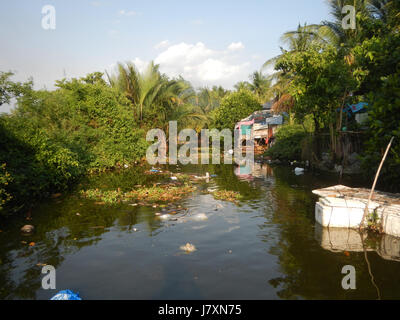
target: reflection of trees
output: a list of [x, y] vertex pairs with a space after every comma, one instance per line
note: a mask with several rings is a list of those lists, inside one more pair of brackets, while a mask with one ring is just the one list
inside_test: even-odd
[[215, 181], [219, 188], [228, 190], [240, 192], [241, 196], [246, 200], [250, 200], [260, 198], [262, 195], [262, 191], [259, 187], [260, 185], [250, 183], [246, 181], [241, 180], [235, 175], [234, 170], [234, 165], [221, 165], [215, 167], [215, 173], [218, 175]]
[[[286, 178], [280, 171], [276, 169], [275, 174], [277, 180], [271, 192], [274, 199], [275, 209], [272, 216], [273, 224], [279, 226], [280, 242], [269, 250], [271, 254], [278, 256], [280, 269], [282, 276], [268, 281], [271, 285], [277, 289], [277, 295], [283, 299], [295, 299], [299, 298], [312, 299], [359, 299], [368, 298], [377, 299], [376, 289], [372, 284], [363, 252], [352, 252], [345, 254], [341, 252], [333, 252], [324, 250], [314, 238], [314, 202], [311, 193], [302, 189], [297, 189], [291, 186], [305, 177]], [[382, 297], [399, 298], [394, 282], [400, 283], [400, 276], [398, 272], [399, 265], [395, 262], [390, 262], [383, 260], [375, 253], [369, 253], [369, 258], [375, 279], [382, 292]], [[357, 275], [357, 290], [344, 291], [340, 285], [343, 278], [341, 270], [344, 265], [352, 265], [356, 267]], [[268, 242], [268, 235], [265, 235], [264, 241]], [[267, 228], [265, 224], [261, 229]]]
[[[62, 263], [67, 255], [75, 253], [85, 247], [94, 245], [100, 241], [105, 233], [112, 227], [128, 233], [132, 226], [140, 223], [145, 225], [150, 236], [162, 225], [155, 220], [150, 208], [131, 207], [127, 205], [113, 206], [96, 205], [92, 202], [81, 198], [77, 195], [71, 195], [58, 205], [58, 200], [52, 200], [36, 208], [32, 215], [36, 229], [33, 235], [26, 237], [21, 236], [19, 229], [21, 225], [27, 221], [20, 221], [21, 218], [13, 218], [7, 221], [8, 228], [0, 234], [0, 299], [35, 299], [37, 290], [41, 289], [41, 264], [51, 264], [57, 269]], [[87, 183], [92, 186], [110, 188], [128, 186], [147, 183], [156, 177], [150, 177], [143, 175], [139, 169], [137, 172], [126, 171], [121, 173], [111, 173], [91, 177]], [[35, 241], [35, 246], [31, 247], [27, 244]]]

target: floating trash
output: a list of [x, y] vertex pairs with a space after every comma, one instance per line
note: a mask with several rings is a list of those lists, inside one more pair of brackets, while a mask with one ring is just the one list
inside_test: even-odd
[[34, 230], [34, 226], [30, 225], [26, 225], [21, 228], [21, 232], [26, 233], [24, 234], [29, 234], [33, 232]]
[[78, 293], [76, 293], [70, 290], [63, 290], [59, 292], [54, 296], [49, 300], [82, 300]]
[[203, 221], [208, 220], [208, 218], [206, 214], [202, 213], [195, 215], [191, 218], [193, 218], [193, 220], [198, 221]]
[[188, 253], [189, 253], [193, 252], [197, 250], [195, 246], [192, 244], [188, 243], [185, 245], [180, 247], [180, 249]]
[[302, 168], [296, 167], [298, 168], [294, 168], [296, 169], [294, 170], [296, 175], [300, 175], [304, 174], [304, 170], [306, 169]]

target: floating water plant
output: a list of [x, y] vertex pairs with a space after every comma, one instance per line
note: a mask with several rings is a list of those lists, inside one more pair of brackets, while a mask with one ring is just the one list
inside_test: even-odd
[[149, 202], [167, 202], [176, 201], [181, 199], [188, 194], [194, 191], [196, 188], [190, 185], [177, 186], [173, 185], [160, 185], [162, 186], [143, 187], [127, 192], [123, 192], [120, 190], [106, 190], [92, 189], [84, 191], [81, 191], [81, 195], [91, 200], [100, 201], [109, 204], [114, 204], [133, 200]]
[[220, 200], [233, 202], [237, 203], [236, 202], [241, 199], [241, 196], [239, 192], [224, 190], [218, 190], [220, 191], [216, 191], [212, 192], [212, 194], [216, 200]]

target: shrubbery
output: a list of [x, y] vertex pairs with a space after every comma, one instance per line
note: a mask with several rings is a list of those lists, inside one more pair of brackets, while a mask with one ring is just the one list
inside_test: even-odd
[[262, 108], [255, 95], [249, 91], [245, 90], [240, 90], [240, 91], [231, 93], [224, 97], [221, 102], [220, 107], [214, 110], [213, 117], [213, 127], [220, 130], [227, 129], [233, 130], [236, 123], [244, 118], [248, 117], [250, 115], [254, 112], [259, 110]]
[[57, 83], [58, 89], [53, 91], [37, 91], [24, 87], [24, 94], [18, 97], [17, 107], [10, 116], [3, 114], [0, 118], [0, 166], [0, 207], [11, 201], [15, 207], [66, 188], [81, 175], [93, 171], [100, 171], [140, 160], [145, 154], [147, 143], [144, 138], [144, 132], [139, 128], [133, 117], [131, 105], [124, 95], [107, 85], [102, 79], [99, 73], [83, 79], [64, 80]]
[[292, 125], [285, 125], [281, 127], [278, 131], [275, 136], [275, 144], [271, 148], [266, 151], [266, 155], [271, 157], [274, 159], [285, 160], [301, 160], [302, 150], [302, 142], [308, 135], [303, 126], [299, 124]]

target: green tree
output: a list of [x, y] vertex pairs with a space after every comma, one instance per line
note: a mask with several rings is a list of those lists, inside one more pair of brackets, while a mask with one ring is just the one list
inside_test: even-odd
[[227, 129], [233, 130], [237, 122], [246, 117], [247, 117], [254, 112], [261, 109], [261, 106], [257, 99], [257, 97], [249, 91], [241, 90], [242, 91], [234, 92], [229, 94], [222, 100], [219, 108], [215, 109], [214, 114], [214, 118], [213, 127], [214, 127], [220, 130]]
[[161, 74], [159, 70], [159, 66], [151, 62], [143, 73], [139, 72], [133, 63], [128, 63], [125, 65], [121, 63], [118, 64], [118, 70], [116, 75], [111, 76], [107, 74], [110, 85], [125, 95], [130, 101], [136, 114], [142, 125], [146, 122], [146, 116], [149, 122], [153, 127], [155, 123], [153, 118], [157, 117], [160, 118], [160, 121], [165, 123], [169, 118], [169, 114], [174, 114], [174, 108], [187, 102], [192, 97], [194, 93], [189, 83], [181, 79], [169, 80], [166, 76]]
[[24, 83], [11, 81], [10, 79], [14, 74], [11, 72], [4, 72], [0, 71], [0, 106], [4, 104], [10, 103], [13, 98], [16, 98], [28, 92], [32, 89], [33, 81], [31, 80]]
[[[337, 120], [337, 109], [344, 106], [345, 100], [349, 93], [356, 90], [358, 84], [353, 77], [349, 66], [344, 58], [344, 54], [333, 46], [326, 46], [314, 45], [306, 51], [302, 52], [289, 52], [279, 59], [277, 63], [277, 69], [280, 69], [284, 74], [288, 74], [291, 80], [288, 90], [290, 95], [295, 99], [294, 110], [297, 119], [303, 121], [306, 115], [311, 114], [313, 117], [315, 128], [315, 134], [318, 136], [321, 132], [321, 128], [330, 128], [332, 152], [336, 152], [336, 134], [333, 129], [334, 125]], [[338, 130], [341, 130], [341, 122], [339, 118], [338, 126]]]

